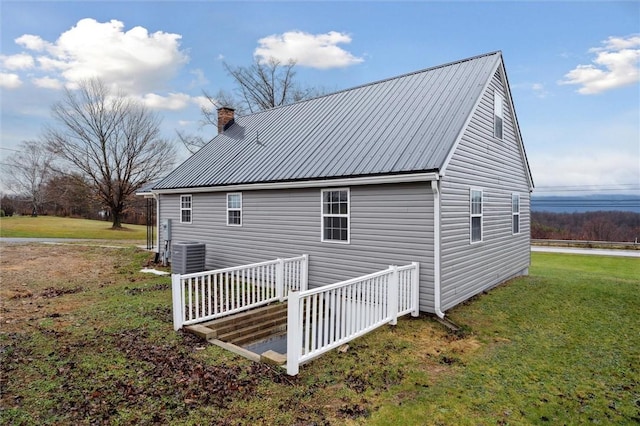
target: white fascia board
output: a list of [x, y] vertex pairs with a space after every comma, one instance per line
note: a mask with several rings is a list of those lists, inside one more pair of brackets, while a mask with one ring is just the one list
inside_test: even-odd
[[191, 188], [160, 189], [151, 191], [155, 194], [172, 194], [189, 192], [190, 193], [242, 191], [256, 190], [285, 189], [329, 187], [337, 187], [365, 185], [393, 183], [424, 182], [437, 181], [440, 177], [438, 172], [425, 172], [421, 173], [417, 173], [394, 175], [387, 175], [332, 179], [292, 181], [286, 182], [260, 183], [241, 184]]

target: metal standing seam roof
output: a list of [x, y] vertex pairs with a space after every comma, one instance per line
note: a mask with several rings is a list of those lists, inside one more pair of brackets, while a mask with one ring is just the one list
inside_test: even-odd
[[488, 81], [492, 77], [501, 58], [500, 51], [487, 54], [373, 83], [308, 100], [236, 118], [234, 124], [213, 139], [155, 186], [155, 190], [206, 187], [226, 185], [352, 177], [432, 171], [440, 170]]

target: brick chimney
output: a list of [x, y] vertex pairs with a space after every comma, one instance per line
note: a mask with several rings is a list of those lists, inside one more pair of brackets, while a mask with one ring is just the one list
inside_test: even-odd
[[222, 107], [217, 109], [218, 117], [218, 133], [222, 133], [233, 123], [234, 119], [234, 109], [227, 107]]

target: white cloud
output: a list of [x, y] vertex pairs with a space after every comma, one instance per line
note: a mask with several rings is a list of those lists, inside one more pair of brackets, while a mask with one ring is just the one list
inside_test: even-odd
[[200, 69], [195, 69], [189, 72], [194, 76], [194, 77], [190, 84], [191, 87], [196, 87], [205, 85], [209, 83], [209, 82], [205, 76], [203, 71]]
[[152, 93], [143, 95], [142, 100], [147, 107], [154, 109], [173, 110], [180, 110], [186, 108], [192, 100], [189, 95], [182, 93], [171, 93], [167, 96], [163, 96]]
[[355, 56], [337, 45], [351, 43], [351, 37], [347, 34], [332, 31], [325, 34], [311, 34], [299, 31], [291, 31], [278, 35], [272, 35], [258, 40], [259, 46], [254, 50], [254, 55], [263, 61], [273, 58], [285, 63], [292, 59], [300, 66], [323, 69], [345, 67], [363, 62], [364, 59]]
[[640, 35], [634, 34], [626, 38], [622, 37], [616, 37], [610, 36], [605, 42], [605, 48], [594, 48], [590, 50], [592, 51], [611, 50], [629, 49], [636, 48], [640, 46]]
[[38, 51], [42, 51], [46, 48], [51, 46], [50, 43], [46, 42], [40, 37], [36, 35], [25, 34], [19, 37], [14, 40], [17, 44], [26, 48], [30, 50]]
[[549, 94], [549, 93], [546, 89], [543, 84], [539, 83], [535, 83], [531, 85], [531, 89], [536, 97], [541, 98], [546, 98]]
[[582, 94], [595, 94], [640, 82], [640, 35], [632, 35], [625, 37], [610, 37], [603, 43], [604, 47], [593, 48], [588, 50], [596, 55], [592, 65], [579, 65], [565, 75], [565, 79], [558, 83], [563, 84], [571, 84], [580, 85], [578, 92]]
[[212, 108], [212, 104], [210, 100], [205, 96], [197, 96], [192, 98], [192, 101], [196, 104], [201, 108], [205, 108], [209, 109]]
[[102, 23], [90, 18], [79, 20], [76, 25], [65, 32], [53, 43], [44, 40], [38, 36], [26, 34], [16, 39], [16, 43], [30, 50], [41, 52], [37, 59], [39, 70], [58, 73], [55, 77], [65, 81], [66, 85], [72, 87], [80, 80], [96, 77], [129, 93], [140, 94], [152, 91], [165, 86], [166, 82], [171, 79], [182, 65], [188, 61], [188, 57], [179, 47], [180, 35], [162, 32], [149, 33], [145, 28], [139, 26], [125, 31], [123, 22], [115, 20]]
[[589, 152], [575, 152], [571, 154], [561, 155], [547, 153], [531, 157], [530, 161], [534, 176], [536, 187], [583, 186], [623, 185], [640, 181], [640, 156], [627, 152], [595, 151]]
[[14, 89], [19, 87], [22, 85], [22, 81], [20, 79], [19, 75], [12, 73], [4, 73], [0, 72], [0, 87], [7, 89]]
[[3, 68], [9, 70], [19, 70], [28, 69], [34, 67], [35, 62], [32, 56], [25, 53], [19, 53], [21, 54], [9, 55], [11, 56], [0, 55], [0, 59], [2, 63]]
[[638, 118], [640, 112], [636, 106], [619, 112], [614, 116], [597, 119], [590, 117], [571, 116], [563, 117], [562, 123], [544, 120], [535, 124], [529, 123], [522, 128], [535, 184], [537, 188], [547, 187], [586, 186], [611, 187], [621, 185], [638, 184], [640, 180], [640, 154]]
[[57, 90], [63, 88], [63, 83], [59, 80], [54, 78], [48, 77], [43, 77], [41, 78], [36, 78], [32, 79], [33, 82], [37, 87]]

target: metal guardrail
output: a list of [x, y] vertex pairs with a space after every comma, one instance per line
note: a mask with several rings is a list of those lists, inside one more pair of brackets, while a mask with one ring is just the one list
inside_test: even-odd
[[617, 247], [626, 248], [632, 247], [640, 249], [640, 243], [637, 239], [635, 242], [615, 242], [605, 241], [583, 240], [562, 240], [540, 239], [531, 239], [531, 245], [558, 245], [569, 246], [592, 247], [596, 246], [599, 247], [604, 247], [604, 246], [613, 248]]

